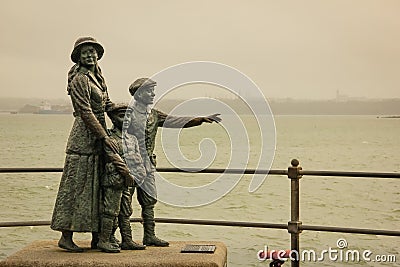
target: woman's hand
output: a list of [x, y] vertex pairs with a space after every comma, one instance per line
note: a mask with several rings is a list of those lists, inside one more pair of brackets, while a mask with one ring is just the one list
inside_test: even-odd
[[104, 142], [105, 146], [106, 146], [110, 149], [111, 149], [113, 153], [118, 154], [118, 145], [116, 141], [111, 138], [107, 136], [104, 138]]
[[125, 174], [125, 185], [128, 187], [130, 187], [134, 185], [134, 178], [129, 172], [126, 176]]

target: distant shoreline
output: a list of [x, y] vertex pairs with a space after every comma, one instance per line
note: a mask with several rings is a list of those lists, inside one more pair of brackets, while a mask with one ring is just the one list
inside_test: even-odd
[[396, 119], [400, 119], [400, 115], [395, 115], [393, 116], [381, 116], [379, 117], [378, 115], [378, 118], [383, 118]]
[[[386, 118], [400, 118], [400, 99], [374, 99], [352, 100], [341, 101], [336, 99], [326, 100], [298, 100], [289, 98], [287, 99], [267, 99], [270, 108], [273, 115], [371, 115]], [[0, 113], [34, 113], [39, 111], [40, 99], [28, 100], [30, 99], [14, 99], [0, 98]], [[221, 102], [232, 108], [235, 113], [240, 114], [252, 114], [252, 111], [246, 103], [240, 99], [228, 99], [218, 98], [218, 102]], [[178, 99], [166, 99], [166, 98], [155, 104], [155, 107], [167, 113], [171, 111], [177, 106], [188, 100]], [[72, 114], [72, 107], [69, 101], [53, 100], [48, 100], [51, 104], [52, 110], [63, 111], [70, 111]], [[265, 108], [265, 102], [261, 100], [252, 101], [253, 109], [258, 107], [264, 110]], [[209, 110], [218, 110], [217, 102], [210, 102]], [[270, 110], [265, 110], [265, 114], [269, 114]], [[200, 110], [201, 113], [207, 112], [204, 110]]]

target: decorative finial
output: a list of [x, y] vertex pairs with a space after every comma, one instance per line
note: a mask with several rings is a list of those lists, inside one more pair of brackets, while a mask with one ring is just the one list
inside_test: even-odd
[[297, 167], [299, 165], [299, 161], [296, 159], [292, 159], [291, 162], [291, 164], [293, 167]]

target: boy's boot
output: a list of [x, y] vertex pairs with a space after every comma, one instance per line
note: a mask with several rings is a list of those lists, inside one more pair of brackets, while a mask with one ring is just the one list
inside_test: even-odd
[[150, 246], [162, 247], [166, 247], [169, 246], [169, 242], [166, 241], [159, 238], [155, 236], [155, 226], [154, 215], [154, 211], [153, 207], [142, 207], [143, 229], [144, 227], [143, 244], [143, 245]]
[[137, 243], [133, 241], [132, 236], [132, 232], [129, 217], [125, 217], [119, 216], [119, 223], [120, 231], [122, 239], [121, 248], [123, 250], [143, 250], [147, 247], [145, 246]]

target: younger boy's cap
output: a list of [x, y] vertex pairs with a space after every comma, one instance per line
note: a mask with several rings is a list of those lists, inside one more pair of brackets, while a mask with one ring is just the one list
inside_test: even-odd
[[129, 91], [132, 96], [133, 96], [140, 87], [149, 87], [156, 86], [157, 83], [149, 78], [140, 78], [136, 80], [129, 86]]
[[118, 112], [122, 110], [122, 111], [126, 111], [129, 107], [127, 106], [130, 106], [126, 103], [115, 103], [107, 110], [107, 114], [112, 114]]

